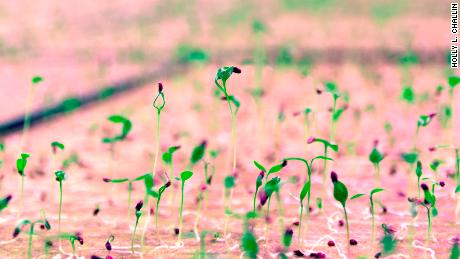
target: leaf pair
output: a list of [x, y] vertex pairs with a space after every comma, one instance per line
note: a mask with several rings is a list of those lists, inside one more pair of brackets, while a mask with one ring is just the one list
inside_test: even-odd
[[27, 160], [30, 156], [30, 155], [26, 153], [22, 153], [19, 159], [17, 159], [16, 163], [16, 167], [18, 172], [20, 175], [24, 175], [24, 171], [27, 165]]
[[119, 141], [124, 140], [130, 131], [132, 127], [132, 124], [130, 120], [125, 117], [121, 115], [112, 115], [108, 117], [108, 120], [114, 123], [121, 124], [122, 124], [122, 129], [120, 134], [114, 137], [110, 138], [103, 138], [102, 142], [107, 143], [113, 143]]
[[334, 151], [334, 152], [338, 152], [339, 150], [339, 149], [338, 145], [330, 142], [324, 139], [314, 137], [310, 137], [307, 141], [308, 145], [309, 144], [316, 142], [321, 143], [323, 144], [325, 148], [328, 148]]
[[181, 148], [181, 146], [173, 146], [169, 147], [167, 152], [163, 153], [162, 158], [163, 162], [166, 164], [171, 165], [172, 163], [172, 159], [173, 155], [177, 150]]

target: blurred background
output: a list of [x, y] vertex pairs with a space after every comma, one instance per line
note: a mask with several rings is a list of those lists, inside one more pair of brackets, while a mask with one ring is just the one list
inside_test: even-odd
[[[200, 63], [215, 63], [217, 67], [231, 62], [287, 65], [294, 65], [299, 72], [307, 75], [319, 65], [330, 66], [351, 62], [365, 67], [392, 64], [399, 66], [407, 64], [435, 65], [443, 69], [447, 67], [450, 33], [450, 5], [448, 1], [428, 0], [411, 1], [405, 0], [343, 0], [237, 0], [221, 1], [199, 0], [142, 0], [134, 1], [122, 0], [102, 1], [82, 0], [75, 3], [64, 1], [1, 1], [0, 6], [0, 95], [2, 108], [0, 112], [0, 125], [22, 116], [33, 76], [40, 75], [45, 79], [35, 91], [31, 110], [55, 105], [66, 101], [71, 107], [79, 104], [74, 98], [97, 92], [111, 86], [118, 86], [127, 80], [135, 80], [150, 73], [161, 70], [161, 74], [174, 73], [178, 66]], [[453, 73], [446, 68], [445, 73]]]

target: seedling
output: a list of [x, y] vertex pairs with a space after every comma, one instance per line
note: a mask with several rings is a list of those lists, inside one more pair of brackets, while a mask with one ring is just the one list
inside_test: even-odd
[[370, 161], [374, 166], [376, 173], [377, 180], [378, 179], [380, 179], [380, 163], [385, 157], [376, 147], [375, 145], [369, 156], [369, 159]]
[[66, 173], [63, 171], [56, 171], [55, 173], [56, 181], [58, 181], [60, 190], [59, 191], [59, 205], [58, 224], [58, 234], [62, 233], [61, 232], [61, 222], [62, 204], [62, 199], [63, 187], [62, 183], [66, 178]]
[[382, 224], [382, 227], [384, 234], [383, 238], [382, 238], [380, 243], [382, 247], [382, 254], [385, 256], [387, 256], [393, 253], [396, 249], [397, 244], [397, 240], [394, 236], [394, 230], [390, 229], [386, 224]]
[[[339, 94], [338, 88], [334, 82], [326, 82], [325, 85], [325, 90], [330, 93], [333, 97], [333, 104], [331, 112], [331, 125], [329, 137], [329, 141], [333, 141], [334, 139], [336, 124], [340, 118], [345, 109], [345, 107], [337, 108], [337, 101], [340, 97], [340, 92]], [[324, 155], [327, 156], [327, 153]]]
[[284, 232], [282, 236], [282, 241], [281, 239], [283, 246], [283, 252], [280, 253], [280, 257], [283, 258], [288, 258], [285, 254], [288, 250], [291, 245], [292, 241], [293, 231], [291, 228], [287, 228]]
[[72, 255], [77, 258], [76, 253], [75, 241], [78, 241], [82, 246], [84, 243], [84, 241], [80, 233], [76, 232], [78, 233], [61, 233], [57, 235], [53, 236], [50, 236], [45, 239], [45, 258], [48, 258], [49, 250], [49, 249], [52, 245], [52, 240], [59, 240], [60, 243], [61, 241], [62, 240], [69, 240], [70, 243], [72, 248]]
[[5, 150], [5, 145], [0, 139], [0, 169], [2, 169], [4, 163], [3, 158], [3, 154]]
[[432, 222], [431, 215], [435, 216], [437, 215], [436, 202], [436, 197], [434, 194], [434, 186], [433, 189], [433, 193], [430, 192], [428, 186], [425, 184], [421, 184], [421, 187], [424, 193], [424, 201], [419, 204], [420, 205], [426, 208], [427, 212], [428, 227], [427, 232], [427, 244], [429, 244], [431, 238]]
[[19, 157], [16, 161], [16, 167], [18, 172], [21, 177], [20, 190], [20, 200], [21, 208], [18, 214], [18, 218], [20, 214], [23, 207], [23, 200], [24, 186], [25, 170], [27, 165], [27, 161], [30, 156], [29, 154], [25, 153], [21, 153], [20, 158]]
[[215, 84], [218, 88], [224, 95], [225, 99], [227, 102], [231, 115], [231, 124], [232, 129], [231, 129], [233, 153], [232, 166], [232, 172], [236, 172], [236, 116], [240, 106], [240, 102], [236, 98], [235, 96], [229, 94], [228, 92], [226, 83], [233, 73], [238, 73], [236, 74], [242, 73], [240, 69], [234, 66], [226, 67], [219, 68], [216, 74], [214, 81]]
[[[260, 186], [262, 186], [263, 180], [265, 173], [265, 171], [261, 170], [256, 180], [256, 186], [253, 201], [253, 213], [257, 212], [256, 211], [256, 199]], [[253, 162], [256, 163], [256, 161]]]
[[436, 113], [432, 113], [428, 115], [421, 115], [418, 120], [417, 122], [417, 126], [415, 135], [414, 139], [413, 150], [415, 152], [417, 150], [416, 145], [419, 133], [420, 127], [425, 127], [429, 125], [434, 117], [436, 116]]
[[258, 214], [256, 214], [252, 212], [246, 214], [244, 218], [244, 225], [243, 234], [241, 237], [241, 248], [247, 257], [253, 259], [257, 258], [258, 253], [259, 251], [259, 247], [257, 243], [257, 240], [252, 230], [249, 230], [248, 223], [249, 219], [255, 218]]
[[31, 119], [30, 112], [31, 114], [31, 108], [32, 108], [35, 95], [36, 87], [34, 87], [43, 81], [43, 77], [37, 75], [37, 76], [32, 77], [31, 81], [31, 85], [29, 86], [28, 91], [24, 115], [24, 121], [21, 138], [20, 147], [22, 149], [23, 149], [26, 142], [27, 136], [28, 131], [30, 127]]
[[34, 233], [34, 230], [35, 224], [42, 224], [47, 230], [51, 230], [51, 226], [46, 218], [42, 217], [44, 218], [35, 221], [31, 221], [27, 219], [24, 219], [19, 222], [16, 226], [13, 233], [13, 238], [16, 238], [22, 231], [25, 226], [29, 225], [29, 229], [28, 250], [28, 254], [27, 258], [29, 259], [32, 258], [32, 241]]
[[181, 182], [181, 203], [180, 207], [179, 226], [178, 241], [179, 243], [181, 239], [182, 229], [182, 217], [184, 198], [184, 192], [185, 182], [190, 179], [193, 175], [193, 172], [189, 171], [184, 171], [180, 174], [180, 178], [177, 178], [176, 176], [176, 180], [180, 180]]
[[385, 190], [381, 188], [374, 188], [370, 193], [369, 197], [370, 201], [370, 207], [372, 226], [372, 231], [371, 238], [372, 244], [374, 244], [375, 236], [375, 217], [374, 204], [373, 195], [379, 192], [381, 192]]
[[[158, 92], [153, 102], [153, 107], [156, 109], [157, 113], [156, 137], [155, 153], [154, 157], [152, 175], [151, 173], [152, 183], [153, 181], [154, 175], [156, 172], [158, 158], [160, 151], [160, 134], [161, 118], [161, 114], [166, 104], [166, 102], [163, 90], [163, 86], [161, 82], [158, 85]], [[147, 213], [145, 222], [142, 234], [141, 245], [143, 248], [145, 234], [147, 230], [150, 219], [150, 200], [147, 196], [147, 204], [146, 208]], [[152, 190], [149, 187], [148, 190]], [[152, 185], [153, 187], [153, 182]]]
[[157, 199], [156, 203], [155, 218], [155, 225], [158, 239], [159, 239], [159, 235], [158, 220], [159, 210], [159, 206], [163, 192], [171, 185], [171, 183], [168, 179], [168, 181], [158, 189], [158, 192], [152, 192], [152, 196], [156, 198]]
[[108, 117], [108, 120], [114, 123], [120, 124], [122, 125], [122, 129], [120, 134], [113, 137], [104, 137], [102, 140], [103, 143], [108, 143], [112, 145], [117, 142], [124, 140], [125, 140], [130, 131], [131, 131], [132, 125], [131, 121], [125, 117], [121, 115], [112, 115]]
[[347, 238], [347, 242], [349, 245], [350, 235], [349, 226], [347, 212], [346, 208], [346, 204], [348, 197], [348, 192], [347, 188], [343, 183], [338, 180], [338, 176], [335, 172], [331, 172], [331, 180], [333, 184], [333, 195], [336, 201], [338, 201], [342, 206], [344, 211], [344, 215], [346, 226]]
[[[322, 156], [318, 156], [311, 159], [309, 163], [306, 159], [294, 157], [285, 158], [286, 161], [292, 160], [295, 161], [300, 161], [304, 163], [307, 169], [307, 176], [308, 176], [307, 180], [304, 184], [300, 193], [299, 197], [301, 210], [300, 212], [299, 223], [298, 244], [299, 248], [302, 241], [301, 237], [303, 236], [302, 233], [302, 220], [303, 220], [302, 216], [304, 208], [303, 202], [306, 196], [307, 196], [307, 206], [305, 218], [306, 218], [306, 228], [308, 228], [309, 213], [311, 193], [311, 183], [312, 179], [311, 178], [313, 162], [317, 159], [328, 160], [333, 161], [333, 159], [328, 157]], [[320, 199], [319, 206], [323, 207], [322, 206], [322, 203]]]
[[127, 182], [128, 184], [128, 206], [127, 204], [128, 212], [128, 219], [130, 215], [131, 200], [131, 196], [133, 187], [132, 186], [134, 182], [141, 181], [145, 181], [146, 177], [151, 177], [151, 174], [149, 173], [142, 175], [133, 179], [123, 178], [116, 179], [104, 178], [103, 179], [104, 182], [119, 184]]
[[[143, 206], [143, 202], [142, 200], [138, 202], [135, 207], [135, 213], [136, 219], [132, 235], [131, 240], [131, 250], [134, 255], [134, 239], [135, 235], [139, 220], [142, 215], [142, 214], [141, 210]], [[147, 209], [148, 211], [148, 208]]]
[[163, 153], [162, 158], [163, 162], [167, 165], [169, 166], [169, 178], [172, 179], [174, 178], [173, 161], [173, 154], [182, 147], [180, 146], [172, 146], [168, 148], [167, 152]]
[[[323, 144], [324, 148], [323, 158], [324, 157], [328, 157], [328, 150], [330, 149], [335, 152], [338, 152], [339, 148], [337, 144], [332, 143], [326, 140], [320, 138], [310, 137], [307, 141], [308, 145], [309, 144], [317, 142]], [[326, 173], [327, 167], [327, 160], [329, 159], [323, 159], [324, 163], [323, 164], [323, 186], [325, 186]]]

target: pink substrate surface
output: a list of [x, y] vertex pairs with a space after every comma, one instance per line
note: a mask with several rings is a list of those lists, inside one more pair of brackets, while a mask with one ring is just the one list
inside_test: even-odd
[[[234, 213], [242, 214], [251, 210], [255, 181], [259, 173], [251, 161], [256, 160], [268, 166], [290, 156], [309, 158], [322, 154], [322, 148], [317, 144], [306, 145], [308, 135], [325, 138], [329, 137], [331, 97], [328, 93], [317, 94], [315, 89], [322, 89], [324, 80], [333, 79], [342, 92], [349, 92], [349, 104], [338, 124], [335, 139], [341, 150], [336, 154], [331, 154], [335, 161], [328, 163], [328, 173], [333, 169], [348, 187], [350, 194], [367, 193], [376, 186], [386, 190], [374, 196], [388, 208], [386, 213], [376, 206], [376, 244], [371, 244], [371, 226], [368, 197], [348, 202], [351, 236], [359, 242], [347, 252], [346, 229], [338, 224], [343, 218], [342, 209], [332, 197], [332, 186], [328, 177], [324, 190], [321, 182], [322, 162], [314, 166], [312, 193], [312, 211], [301, 245], [297, 245], [297, 227], [293, 225], [299, 218], [299, 192], [306, 178], [306, 169], [300, 164], [291, 161], [278, 175], [284, 183], [280, 193], [284, 212], [284, 226], [280, 225], [277, 202], [273, 199], [271, 207], [271, 224], [259, 219], [252, 222], [260, 250], [259, 255], [265, 258], [274, 256], [282, 249], [280, 235], [288, 225], [294, 228], [294, 240], [289, 252], [299, 249], [306, 253], [322, 251], [330, 258], [367, 256], [371, 257], [380, 250], [378, 242], [382, 235], [381, 223], [393, 227], [398, 243], [396, 254], [412, 256], [434, 253], [436, 258], [447, 258], [452, 238], [459, 233], [455, 215], [454, 181], [446, 176], [454, 170], [454, 154], [450, 151], [429, 152], [428, 148], [441, 143], [458, 144], [459, 119], [449, 129], [443, 129], [437, 120], [421, 130], [417, 143], [424, 166], [424, 175], [434, 177], [427, 164], [434, 158], [446, 159], [446, 163], [441, 165], [436, 181], [446, 181], [446, 187], [436, 189], [439, 214], [433, 221], [433, 235], [428, 247], [424, 249], [427, 230], [426, 213], [421, 208], [415, 222], [415, 243], [409, 243], [408, 236], [411, 220], [407, 198], [417, 195], [415, 175], [399, 157], [399, 153], [410, 151], [419, 115], [436, 112], [440, 103], [447, 101], [447, 96], [434, 97], [434, 86], [447, 83], [441, 69], [435, 66], [417, 66], [412, 68], [416, 93], [430, 92], [430, 100], [412, 105], [400, 101], [400, 70], [395, 66], [381, 65], [363, 70], [360, 66], [346, 64], [334, 67], [316, 65], [310, 75], [303, 78], [295, 69], [268, 67], [264, 68], [262, 85], [265, 91], [261, 104], [257, 106], [248, 91], [254, 84], [254, 68], [242, 65], [242, 74], [233, 76], [228, 82], [228, 90], [241, 101], [241, 108], [237, 116], [237, 179], [231, 206]], [[5, 137], [6, 152], [2, 154], [5, 162], [2, 172], [1, 193], [14, 195], [11, 205], [1, 213], [0, 250], [4, 258], [21, 258], [25, 252], [27, 236], [23, 234], [12, 241], [12, 235], [20, 208], [19, 195], [19, 176], [15, 170], [15, 161], [21, 151], [31, 154], [26, 172], [24, 205], [21, 216], [32, 219], [39, 218], [39, 209], [45, 210], [53, 227], [49, 232], [40, 230], [33, 243], [33, 256], [43, 255], [44, 237], [57, 233], [58, 186], [53, 173], [58, 167], [54, 166], [50, 143], [58, 140], [67, 147], [57, 155], [59, 162], [76, 152], [80, 161], [66, 170], [68, 177], [64, 182], [62, 232], [80, 232], [85, 242], [83, 246], [77, 245], [78, 256], [107, 255], [103, 244], [112, 233], [115, 237], [112, 254], [117, 258], [139, 257], [138, 253], [131, 255], [129, 247], [131, 231], [134, 223], [133, 205], [143, 198], [143, 186], [141, 182], [134, 184], [133, 203], [127, 218], [127, 186], [104, 183], [102, 177], [133, 178], [152, 170], [152, 158], [156, 141], [160, 141], [161, 153], [173, 145], [182, 145], [174, 157], [174, 175], [178, 175], [187, 166], [192, 148], [204, 140], [208, 140], [208, 148], [222, 150], [215, 162], [216, 175], [209, 189], [209, 198], [200, 216], [197, 207], [197, 195], [204, 182], [203, 164], [197, 164], [193, 170], [195, 174], [185, 186], [185, 202], [183, 232], [200, 232], [204, 230], [222, 233], [224, 228], [223, 178], [230, 173], [230, 115], [225, 102], [213, 96], [215, 66], [206, 66], [188, 72], [180, 76], [161, 79], [165, 87], [166, 106], [161, 118], [161, 138], [155, 139], [156, 114], [151, 104], [158, 88], [154, 83], [119, 97], [82, 109], [31, 129], [24, 150], [20, 150], [20, 133]], [[177, 181], [173, 186], [166, 190], [159, 211], [159, 229], [155, 229], [153, 216], [147, 232], [143, 256], [147, 258], [178, 258], [189, 257], [199, 250], [199, 241], [194, 237], [182, 239], [184, 245], [177, 248], [174, 230], [178, 225], [180, 188]], [[230, 217], [228, 227], [228, 237], [213, 240], [209, 235], [206, 242], [207, 253], [235, 258], [243, 254], [239, 247], [243, 224], [242, 220]], [[103, 137], [117, 134], [118, 127], [107, 122], [106, 117], [114, 113], [123, 114], [133, 121], [133, 129], [127, 140], [115, 145], [113, 158], [108, 145], [101, 143]], [[374, 169], [368, 158], [375, 139], [379, 141], [378, 147], [387, 155], [381, 164], [381, 179], [376, 181]], [[294, 115], [308, 106], [313, 109], [310, 131], [306, 132], [302, 116]], [[155, 173], [156, 189], [165, 181], [163, 173], [169, 170], [161, 161]], [[320, 212], [314, 202], [317, 197], [323, 197], [324, 209]], [[138, 245], [144, 223], [142, 218], [134, 244]], [[385, 121], [392, 123], [393, 131], [388, 135], [384, 130]], [[276, 118], [282, 109], [287, 118], [280, 124]], [[63, 251], [70, 253], [70, 245], [63, 240]], [[91, 215], [98, 204], [101, 212], [96, 216]], [[336, 247], [327, 247], [328, 240], [335, 240]], [[369, 78], [366, 74], [370, 69], [378, 77]], [[56, 243], [51, 251], [52, 256], [59, 252]], [[397, 168], [394, 176], [389, 173], [392, 167]], [[295, 175], [299, 182], [289, 181]], [[204, 160], [212, 162], [207, 154]], [[460, 114], [457, 104], [455, 115]], [[455, 103], [460, 99], [457, 91]], [[339, 107], [345, 104], [339, 100]]]

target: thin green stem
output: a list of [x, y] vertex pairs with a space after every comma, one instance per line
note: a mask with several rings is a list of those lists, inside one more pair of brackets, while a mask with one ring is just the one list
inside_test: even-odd
[[345, 206], [343, 206], [344, 211], [344, 215], [346, 224], [347, 240], [348, 245], [349, 245], [350, 235], [349, 229], [349, 225], [347, 213]]
[[253, 211], [255, 214], [256, 210], [256, 198], [258, 193], [258, 189], [257, 188], [254, 194], [253, 203]]
[[[59, 203], [59, 207], [58, 224], [58, 233], [60, 236], [61, 230], [61, 221], [62, 205], [62, 181], [59, 181], [60, 192], [59, 197], [60, 201]], [[61, 246], [61, 239], [60, 241], [60, 248]]]
[[28, 249], [28, 259], [31, 259], [32, 257], [32, 242], [34, 230], [34, 223], [31, 223], [30, 226], [29, 232]]
[[299, 250], [302, 242], [302, 223], [303, 217], [302, 219], [303, 213], [303, 203], [301, 200], [300, 204], [301, 212], [300, 210], [299, 225], [298, 240], [298, 244]]
[[155, 217], [155, 226], [158, 239], [159, 239], [159, 235], [158, 220], [159, 208], [159, 204], [161, 199], [161, 195], [159, 193], [159, 195], [156, 202]]
[[131, 202], [132, 186], [132, 181], [129, 181], [128, 184], [128, 211], [127, 216], [129, 221], [130, 214]]
[[181, 239], [182, 229], [182, 214], [183, 210], [184, 196], [184, 186], [185, 182], [183, 181], [182, 180], [181, 189], [181, 202], [180, 211], [179, 226], [178, 241], [182, 240]]
[[137, 216], [136, 215], [136, 220], [132, 235], [131, 240], [131, 250], [134, 255], [134, 239], [136, 230], [138, 225], [139, 219], [141, 217]]
[[426, 244], [429, 245], [431, 237], [432, 224], [431, 215], [431, 208], [427, 208], [428, 227], [427, 232], [427, 239]]

